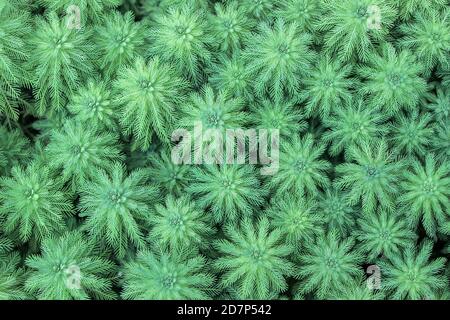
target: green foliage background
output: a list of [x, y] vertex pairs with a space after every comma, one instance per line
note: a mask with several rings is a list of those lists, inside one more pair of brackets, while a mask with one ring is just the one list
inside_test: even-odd
[[[0, 299], [449, 299], [450, 173], [450, 2], [446, 0], [221, 0], [0, 0]], [[191, 129], [198, 120], [206, 128], [275, 128], [280, 130], [280, 168], [274, 176], [259, 175], [259, 165], [175, 165], [171, 160], [171, 133], [178, 128]]]

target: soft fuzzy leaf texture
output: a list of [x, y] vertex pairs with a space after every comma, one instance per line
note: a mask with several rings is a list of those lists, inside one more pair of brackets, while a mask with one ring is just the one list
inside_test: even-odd
[[449, 63], [450, 39], [450, 24], [449, 9], [447, 5], [446, 10], [433, 10], [428, 13], [418, 13], [415, 17], [413, 21], [406, 23], [400, 27], [400, 31], [405, 35], [399, 41], [400, 47], [408, 48], [416, 52], [420, 60], [424, 65], [426, 69], [426, 74], [429, 75], [434, 67], [438, 64], [447, 67]]
[[[318, 29], [325, 32], [324, 39], [325, 50], [336, 55], [339, 60], [347, 61], [351, 59], [358, 59], [364, 61], [368, 61], [371, 52], [375, 51], [375, 46], [386, 38], [395, 19], [395, 9], [385, 0], [331, 0], [323, 2], [324, 11], [323, 15], [329, 18], [321, 19], [318, 25]], [[378, 21], [376, 16], [377, 12], [382, 18]], [[375, 23], [371, 24], [369, 19], [375, 19]], [[377, 27], [377, 21], [381, 25]]]
[[132, 134], [136, 142], [136, 147], [145, 150], [149, 148], [153, 133], [163, 140], [168, 140], [167, 134], [175, 119], [175, 108], [179, 106], [183, 101], [183, 95], [186, 85], [186, 81], [179, 77], [176, 70], [170, 65], [161, 63], [158, 56], [146, 62], [142, 57], [138, 57], [133, 64], [123, 67], [119, 72], [114, 88], [116, 92], [117, 102], [122, 106], [120, 120], [126, 134]]
[[42, 244], [42, 253], [39, 255], [32, 255], [26, 258], [26, 264], [30, 269], [30, 273], [25, 282], [25, 289], [39, 299], [72, 300], [85, 300], [90, 298], [105, 299], [110, 299], [114, 298], [114, 293], [111, 289], [112, 285], [111, 278], [111, 274], [114, 269], [113, 263], [102, 257], [100, 253], [96, 248], [95, 243], [87, 242], [82, 234], [78, 232], [71, 232], [58, 237], [51, 237], [44, 240]]
[[148, 178], [146, 172], [141, 169], [132, 172], [127, 176], [125, 172], [125, 168], [119, 163], [115, 163], [108, 173], [101, 169], [94, 172], [91, 180], [80, 187], [80, 195], [81, 193], [80, 206], [81, 212], [80, 216], [87, 217], [84, 227], [97, 241], [105, 241], [108, 246], [114, 249], [117, 255], [121, 257], [124, 255], [128, 244], [132, 244], [138, 248], [144, 248], [143, 233], [142, 228], [149, 216], [150, 202], [157, 195], [157, 190], [146, 183]]
[[72, 213], [72, 204], [66, 192], [64, 192], [62, 184], [58, 177], [52, 177], [51, 173], [48, 167], [35, 162], [24, 168], [19, 166], [13, 167], [10, 179], [5, 177], [0, 180], [0, 200], [3, 204], [0, 208], [0, 217], [4, 218], [3, 228], [6, 232], [11, 233], [17, 232], [18, 238], [21, 242], [25, 242], [29, 240], [33, 237], [38, 240], [63, 230], [65, 226], [64, 221], [64, 217]]
[[162, 251], [157, 253], [153, 253], [147, 249], [138, 253], [135, 261], [130, 261], [125, 267], [124, 274], [125, 280], [123, 296], [126, 299], [209, 299], [214, 290], [214, 280], [213, 276], [206, 272], [207, 263], [204, 257], [193, 253], [184, 251], [174, 252], [168, 252]]
[[243, 166], [237, 165], [224, 165], [220, 166], [212, 165], [205, 165], [205, 169], [196, 168], [192, 170], [191, 183], [187, 188], [187, 192], [197, 199], [197, 203], [213, 215], [213, 219], [218, 222], [226, 220], [235, 220], [244, 216], [251, 215], [254, 209], [261, 205], [264, 201], [264, 197], [266, 190], [261, 185], [252, 166], [248, 165]]
[[412, 164], [412, 170], [405, 172], [405, 179], [402, 185], [402, 194], [399, 201], [406, 206], [405, 210], [409, 213], [407, 217], [413, 226], [417, 225], [421, 221], [426, 231], [429, 236], [434, 236], [437, 229], [437, 225], [443, 224], [445, 220], [449, 218], [450, 214], [450, 168], [447, 163], [441, 164], [436, 161], [432, 154], [428, 154], [425, 159], [425, 163], [421, 164], [418, 160], [414, 160]]
[[168, 246], [173, 249], [178, 249], [184, 246], [204, 246], [206, 238], [211, 236], [213, 232], [211, 225], [211, 220], [209, 216], [204, 215], [202, 211], [187, 197], [175, 198], [169, 195], [166, 200], [164, 205], [156, 205], [153, 212], [151, 212], [150, 219], [152, 226], [149, 237], [153, 241], [163, 246]]
[[277, 19], [272, 26], [268, 24], [261, 24], [258, 29], [258, 33], [254, 34], [248, 38], [248, 42], [247, 49], [243, 52], [243, 57], [247, 62], [248, 72], [254, 76], [254, 87], [256, 92], [261, 95], [267, 94], [278, 100], [285, 94], [293, 96], [299, 87], [301, 77], [309, 72], [315, 53], [310, 49], [311, 41], [310, 35], [306, 33], [299, 35], [297, 30], [298, 28], [296, 23], [286, 23], [281, 19]]
[[10, 252], [13, 247], [12, 243], [9, 239], [5, 238], [0, 235], [0, 300], [20, 300], [28, 298], [22, 287], [24, 276], [24, 270], [19, 265], [21, 261], [20, 256], [18, 252]]
[[25, 11], [13, 10], [7, 6], [5, 7], [0, 5], [0, 96], [0, 115], [3, 114], [7, 117], [17, 119], [18, 115], [18, 103], [24, 100], [21, 96], [20, 87], [29, 87], [30, 79], [27, 70], [24, 65], [25, 61], [30, 58], [29, 53], [29, 48], [24, 41], [26, 34], [30, 32], [30, 19]]
[[296, 193], [300, 195], [306, 192], [312, 195], [318, 192], [319, 187], [324, 188], [328, 186], [330, 182], [326, 172], [330, 169], [331, 165], [329, 162], [320, 158], [325, 150], [325, 145], [318, 145], [311, 134], [307, 134], [300, 138], [296, 135], [289, 143], [285, 143], [282, 147], [280, 158], [280, 167], [278, 173], [269, 178], [268, 186], [280, 195], [286, 192]]
[[193, 7], [189, 5], [189, 0], [184, 6], [172, 6], [165, 12], [155, 17], [156, 22], [150, 32], [150, 40], [152, 44], [149, 48], [149, 54], [161, 57], [161, 61], [173, 63], [177, 70], [182, 72], [187, 78], [197, 84], [202, 78], [205, 67], [211, 65], [213, 57], [210, 51], [210, 46], [215, 42], [210, 31], [211, 27], [207, 22], [205, 11]]
[[94, 70], [93, 65], [96, 63], [92, 44], [88, 40], [91, 30], [79, 30], [67, 28], [65, 21], [60, 19], [53, 11], [45, 17], [40, 17], [36, 18], [36, 30], [32, 34], [29, 41], [32, 48], [28, 61], [29, 67], [33, 75], [32, 79], [35, 96], [38, 102], [36, 111], [40, 114], [44, 113], [48, 110], [53, 111], [62, 109], [66, 105], [68, 97], [74, 92], [82, 82], [82, 79], [88, 76]]
[[94, 174], [96, 168], [111, 169], [114, 161], [123, 159], [123, 157], [117, 144], [117, 135], [108, 131], [102, 131], [83, 122], [73, 120], [71, 121], [66, 121], [62, 128], [51, 132], [51, 138], [46, 150], [50, 158], [49, 165], [55, 170], [61, 171], [63, 179], [70, 182], [71, 189], [74, 190], [84, 184], [88, 178]]
[[368, 61], [368, 66], [361, 67], [358, 71], [363, 79], [365, 80], [360, 90], [361, 94], [368, 96], [369, 104], [374, 107], [383, 106], [388, 114], [395, 113], [401, 108], [411, 109], [418, 103], [420, 98], [424, 95], [427, 89], [426, 83], [424, 79], [420, 77], [423, 69], [420, 62], [416, 61], [415, 56], [405, 49], [398, 54], [392, 45], [388, 44], [381, 47], [382, 55], [373, 55]]
[[256, 299], [309, 300], [450, 299], [450, 284], [450, 165], [450, 0], [0, 0], [0, 299], [229, 299], [233, 300]]
[[361, 274], [362, 270], [358, 266], [363, 257], [360, 252], [354, 249], [355, 242], [353, 238], [349, 237], [342, 241], [335, 232], [332, 231], [327, 234], [322, 234], [316, 238], [316, 242], [308, 242], [306, 245], [306, 250], [300, 257], [300, 267], [298, 273], [302, 280], [299, 286], [299, 290], [304, 293], [314, 291], [319, 298], [323, 298], [328, 293], [330, 289], [335, 289], [346, 286], [347, 282]]
[[367, 144], [361, 147], [352, 147], [349, 152], [349, 158], [351, 162], [341, 164], [336, 167], [336, 171], [339, 176], [335, 181], [336, 187], [343, 190], [349, 190], [348, 199], [349, 203], [353, 205], [361, 202], [363, 212], [371, 212], [376, 209], [377, 205], [388, 210], [393, 210], [394, 203], [395, 199], [399, 192], [399, 176], [405, 165], [404, 159], [397, 159], [387, 151], [387, 144], [383, 141], [372, 144], [373, 145]]
[[271, 230], [268, 219], [264, 218], [253, 223], [249, 218], [245, 218], [238, 229], [232, 225], [225, 226], [225, 233], [228, 239], [216, 241], [215, 246], [222, 256], [213, 263], [217, 269], [225, 272], [221, 277], [221, 285], [226, 287], [231, 286], [236, 286], [240, 296], [244, 298], [263, 299], [268, 299], [272, 295], [283, 291], [287, 286], [285, 278], [293, 274], [295, 268], [293, 263], [288, 261], [287, 256], [291, 253], [293, 249], [291, 245], [282, 243], [282, 232], [280, 229], [276, 230]]
[[445, 265], [446, 259], [442, 257], [430, 260], [431, 251], [433, 246], [431, 242], [427, 241], [417, 248], [409, 247], [403, 254], [394, 256], [388, 260], [385, 259], [379, 262], [380, 266], [385, 272], [386, 278], [382, 286], [391, 294], [393, 299], [402, 299], [406, 298], [413, 299], [434, 299], [438, 288], [439, 289], [445, 288], [448, 282], [444, 275], [440, 274]]

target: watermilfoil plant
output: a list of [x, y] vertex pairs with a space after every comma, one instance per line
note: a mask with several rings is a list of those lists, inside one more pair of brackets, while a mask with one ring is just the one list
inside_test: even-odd
[[0, 300], [146, 299], [312, 300], [449, 299], [450, 295], [450, 171], [450, 0], [0, 0]]

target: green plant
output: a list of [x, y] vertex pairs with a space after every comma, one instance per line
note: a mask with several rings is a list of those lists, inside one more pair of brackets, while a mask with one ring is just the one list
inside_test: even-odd
[[411, 245], [400, 255], [394, 255], [389, 260], [385, 259], [380, 261], [379, 265], [384, 275], [384, 279], [381, 284], [382, 290], [386, 290], [392, 299], [431, 299], [435, 298], [439, 289], [443, 289], [448, 285], [448, 281], [442, 273], [445, 265], [446, 259], [442, 257], [429, 261], [433, 244], [425, 240], [417, 250]]
[[360, 76], [365, 80], [361, 86], [360, 93], [367, 96], [371, 107], [383, 107], [389, 114], [396, 114], [401, 108], [414, 109], [427, 91], [427, 84], [425, 80], [420, 77], [423, 67], [413, 54], [406, 50], [397, 52], [391, 44], [387, 44], [382, 47], [382, 55], [372, 54], [369, 60], [368, 66], [364, 66], [358, 69]]
[[86, 22], [88, 18], [97, 22], [103, 19], [103, 15], [102, 13], [106, 11], [119, 5], [122, 2], [119, 0], [38, 0], [38, 2], [44, 5], [48, 10], [67, 13], [70, 12], [70, 6], [76, 6], [80, 11], [80, 17], [81, 21]]
[[393, 149], [396, 153], [410, 156], [415, 154], [422, 156], [426, 153], [427, 147], [431, 142], [431, 138], [434, 132], [434, 130], [431, 124], [432, 118], [430, 114], [425, 113], [420, 115], [416, 112], [412, 112], [409, 117], [403, 114], [399, 114], [393, 126], [392, 124], [391, 130]]
[[242, 55], [247, 64], [246, 68], [251, 75], [255, 78], [253, 84], [256, 91], [259, 95], [263, 95], [267, 93], [276, 100], [282, 99], [284, 95], [292, 98], [299, 87], [301, 78], [310, 71], [312, 62], [315, 57], [315, 53], [310, 49], [311, 41], [310, 35], [305, 33], [299, 34], [297, 23], [285, 23], [282, 19], [277, 19], [273, 26], [267, 23], [260, 24], [258, 28], [258, 33], [253, 34], [248, 38], [246, 48]]
[[218, 63], [211, 68], [211, 74], [209, 81], [214, 89], [217, 91], [221, 90], [234, 97], [239, 97], [250, 102], [253, 98], [252, 93], [252, 78], [247, 69], [244, 62], [238, 54], [233, 54], [231, 58], [220, 54]]
[[402, 47], [407, 48], [415, 52], [420, 60], [426, 68], [426, 74], [429, 75], [434, 67], [438, 64], [445, 66], [449, 63], [448, 58], [448, 54], [450, 50], [450, 22], [447, 11], [441, 12], [437, 10], [431, 10], [430, 12], [417, 14], [412, 22], [406, 23], [399, 28], [405, 36], [398, 42]]
[[25, 12], [18, 10], [11, 10], [7, 7], [0, 7], [0, 31], [1, 37], [0, 44], [1, 48], [0, 53], [0, 117], [2, 114], [17, 121], [18, 115], [18, 103], [22, 102], [20, 86], [30, 87], [29, 75], [24, 66], [24, 62], [30, 58], [29, 49], [26, 45], [25, 41], [25, 37], [30, 31], [29, 16]]
[[[395, 9], [390, 6], [388, 1], [382, 0], [348, 0], [344, 1], [336, 0], [323, 1], [324, 17], [318, 24], [318, 30], [325, 32], [324, 43], [326, 51], [331, 54], [336, 54], [339, 60], [346, 61], [356, 58], [365, 62], [370, 59], [370, 53], [374, 51], [375, 45], [385, 40], [394, 21], [396, 16]], [[377, 12], [381, 17], [381, 21], [377, 21]], [[376, 24], [379, 23], [379, 28]]]
[[150, 157], [151, 165], [148, 169], [148, 173], [149, 179], [153, 182], [157, 183], [160, 187], [168, 193], [175, 195], [181, 195], [184, 191], [188, 183], [190, 171], [188, 165], [177, 165], [172, 162], [171, 157], [168, 152], [164, 152], [159, 155], [154, 155]]
[[323, 133], [322, 138], [325, 143], [330, 143], [329, 151], [330, 155], [335, 156], [339, 155], [344, 150], [347, 157], [350, 149], [358, 146], [362, 146], [377, 142], [381, 138], [388, 132], [388, 128], [385, 124], [387, 118], [385, 114], [381, 113], [379, 109], [366, 107], [364, 100], [359, 100], [353, 103], [343, 106], [334, 107], [332, 115], [324, 119], [323, 124], [330, 129]]
[[367, 255], [370, 262], [382, 254], [384, 256], [389, 258], [390, 257], [398, 256], [411, 242], [415, 240], [417, 236], [407, 224], [404, 217], [400, 215], [395, 216], [384, 211], [379, 212], [366, 215], [358, 220], [359, 228], [354, 234], [360, 242], [359, 248], [368, 254]]
[[66, 27], [64, 20], [60, 20], [55, 12], [51, 12], [44, 18], [40, 18], [36, 19], [36, 28], [29, 40], [33, 48], [30, 53], [31, 58], [27, 60], [28, 66], [32, 71], [32, 75], [33, 91], [38, 102], [36, 106], [37, 112], [41, 115], [48, 111], [51, 113], [62, 109], [67, 102], [68, 97], [72, 96], [78, 85], [94, 71], [94, 65], [95, 57], [93, 47], [88, 40], [90, 33], [89, 31], [72, 29]]
[[402, 189], [402, 193], [399, 199], [401, 204], [405, 205], [404, 210], [408, 213], [407, 218], [411, 225], [416, 226], [421, 222], [430, 238], [434, 236], [438, 226], [449, 216], [450, 200], [450, 180], [448, 163], [440, 163], [435, 160], [432, 154], [428, 154], [425, 158], [424, 166], [419, 160], [412, 160], [412, 170], [404, 173], [404, 181], [401, 185]]
[[243, 215], [249, 217], [255, 208], [263, 204], [266, 191], [263, 187], [261, 187], [253, 166], [249, 165], [235, 165], [204, 165], [203, 168], [193, 168], [190, 179], [191, 183], [186, 190], [196, 201], [199, 206], [210, 211], [215, 222], [230, 221], [235, 221]]
[[64, 218], [72, 214], [72, 205], [67, 193], [63, 189], [63, 183], [58, 179], [53, 177], [48, 167], [35, 162], [24, 168], [20, 166], [13, 167], [10, 177], [4, 177], [0, 179], [0, 217], [4, 219], [4, 224], [2, 224], [5, 230], [8, 234], [17, 233], [19, 242], [26, 242], [33, 238], [38, 241], [55, 233], [57, 234], [65, 229]]
[[450, 127], [447, 123], [443, 122], [439, 122], [435, 130], [435, 135], [433, 135], [432, 144], [432, 149], [435, 153], [436, 158], [447, 162], [450, 157]]
[[344, 286], [336, 287], [334, 291], [333, 291], [327, 295], [327, 299], [334, 300], [381, 300], [384, 298], [384, 294], [379, 290], [375, 290], [369, 287], [367, 283], [367, 279], [363, 279], [362, 275], [353, 279]]
[[0, 175], [9, 175], [10, 172], [13, 166], [19, 165], [23, 165], [29, 160], [30, 156], [26, 150], [31, 146], [28, 140], [23, 134], [20, 130], [8, 130], [5, 126], [0, 125]]
[[211, 65], [212, 59], [210, 48], [214, 41], [205, 17], [205, 12], [193, 6], [191, 2], [188, 2], [183, 5], [170, 7], [165, 13], [155, 15], [155, 19], [156, 23], [150, 33], [150, 40], [152, 44], [149, 49], [149, 55], [160, 57], [162, 61], [172, 63], [176, 69], [182, 71], [183, 75], [188, 78], [196, 84], [198, 84], [202, 78], [203, 68]]
[[349, 151], [349, 158], [350, 162], [338, 165], [335, 170], [339, 177], [334, 181], [334, 185], [339, 189], [348, 190], [348, 200], [351, 205], [355, 205], [361, 203], [363, 212], [370, 213], [374, 211], [378, 206], [389, 211], [393, 211], [395, 196], [400, 192], [399, 183], [400, 174], [405, 166], [405, 162], [401, 159], [396, 159], [393, 155], [389, 153], [387, 145], [383, 140], [371, 146], [368, 143], [360, 147], [352, 147]]
[[83, 234], [76, 232], [64, 233], [59, 237], [53, 237], [45, 239], [42, 243], [42, 253], [39, 255], [30, 255], [26, 260], [26, 264], [30, 271], [25, 282], [25, 289], [31, 294], [42, 300], [75, 300], [98, 299], [113, 299], [115, 295], [112, 290], [111, 274], [114, 269], [114, 264], [105, 258], [101, 257], [101, 253], [97, 250], [94, 243], [85, 240]]
[[276, 16], [281, 16], [285, 18], [286, 22], [290, 23], [295, 22], [299, 25], [300, 32], [308, 32], [310, 33], [316, 31], [317, 24], [322, 10], [321, 9], [320, 2], [313, 0], [283, 0], [279, 2], [279, 7], [276, 12]]
[[188, 252], [166, 252], [154, 253], [148, 250], [144, 250], [139, 252], [135, 260], [126, 264], [124, 270], [124, 275], [125, 281], [122, 296], [126, 299], [155, 299], [159, 300], [178, 299], [209, 299], [214, 292], [213, 284], [215, 279], [205, 271], [207, 262], [203, 256]]
[[415, 14], [419, 13], [423, 14], [425, 13], [429, 13], [436, 9], [440, 9], [445, 8], [446, 0], [395, 0], [397, 8], [399, 9], [399, 17], [405, 20], [410, 18]]
[[83, 227], [98, 242], [104, 241], [108, 246], [112, 248], [119, 257], [124, 257], [128, 245], [133, 245], [139, 249], [145, 247], [143, 230], [142, 225], [148, 221], [148, 213], [152, 199], [156, 198], [157, 193], [157, 189], [145, 184], [148, 180], [147, 173], [143, 170], [136, 170], [127, 175], [123, 166], [119, 163], [115, 163], [109, 172], [100, 169], [94, 172], [90, 180], [85, 182], [80, 188], [80, 203], [79, 207], [81, 211], [80, 216], [87, 218]]
[[28, 298], [23, 289], [22, 284], [24, 280], [24, 270], [20, 266], [20, 255], [16, 252], [12, 252], [13, 246], [10, 240], [0, 236], [0, 300], [24, 300]]
[[97, 30], [95, 38], [97, 47], [101, 55], [100, 66], [107, 76], [113, 76], [119, 68], [124, 65], [131, 64], [136, 57], [145, 55], [145, 40], [144, 36], [147, 31], [146, 27], [143, 23], [134, 21], [134, 17], [132, 12], [127, 12], [123, 15], [118, 12], [113, 12]]
[[152, 225], [149, 238], [152, 242], [159, 243], [162, 247], [167, 246], [173, 250], [178, 250], [184, 246], [189, 247], [205, 247], [205, 240], [214, 233], [209, 216], [204, 214], [204, 212], [196, 207], [195, 203], [185, 196], [175, 198], [170, 195], [166, 198], [164, 205], [156, 204], [154, 208], [150, 213], [150, 221]]
[[323, 232], [324, 216], [318, 213], [316, 201], [299, 196], [293, 196], [289, 194], [274, 198], [271, 204], [265, 212], [265, 215], [270, 219], [272, 228], [280, 230], [283, 236], [286, 238], [287, 242], [293, 245], [300, 246], [303, 242], [313, 241], [315, 235]]
[[269, 0], [259, 0], [255, 1], [251, 0], [242, 0], [242, 7], [246, 9], [247, 12], [256, 18], [262, 19], [266, 18], [271, 15], [271, 10], [273, 10], [274, 6], [274, 5], [273, 1]]
[[175, 119], [175, 107], [183, 101], [182, 97], [186, 87], [186, 83], [170, 65], [161, 62], [157, 56], [146, 63], [143, 58], [138, 57], [133, 65], [123, 67], [118, 73], [117, 79], [114, 84], [114, 89], [117, 96], [117, 103], [121, 104], [120, 114], [121, 112], [120, 122], [126, 134], [133, 134], [135, 141], [135, 147], [144, 151], [150, 147], [153, 132], [162, 140], [168, 141], [167, 135]]
[[254, 224], [251, 219], [246, 218], [242, 220], [239, 228], [233, 225], [227, 225], [224, 229], [227, 239], [216, 241], [214, 247], [223, 255], [214, 262], [214, 266], [220, 271], [224, 272], [221, 278], [221, 286], [226, 287], [236, 285], [238, 293], [242, 298], [261, 299], [268, 299], [272, 294], [285, 291], [287, 287], [286, 277], [294, 274], [295, 266], [289, 261], [287, 257], [293, 250], [292, 246], [282, 243], [282, 234], [281, 230], [271, 230], [269, 222], [267, 218], [263, 217]]
[[24, 0], [0, 0], [0, 299], [266, 299], [290, 300], [449, 299], [450, 214], [450, 0]]
[[111, 94], [107, 87], [106, 83], [102, 82], [97, 82], [92, 80], [88, 82], [87, 87], [83, 87], [71, 98], [67, 107], [71, 114], [73, 114], [75, 119], [82, 123], [89, 123], [92, 127], [99, 128], [107, 128], [114, 131], [117, 126], [117, 120], [118, 104], [112, 99]]
[[215, 15], [211, 16], [211, 25], [214, 38], [219, 46], [221, 51], [228, 52], [232, 52], [241, 49], [245, 35], [251, 31], [255, 24], [253, 19], [246, 14], [245, 7], [240, 7], [237, 2], [230, 2], [225, 5], [218, 3], [214, 4], [215, 11]]
[[117, 135], [103, 131], [77, 121], [72, 120], [65, 122], [61, 130], [52, 130], [50, 141], [46, 149], [50, 159], [49, 166], [53, 169], [62, 172], [62, 177], [64, 181], [69, 181], [71, 186], [71, 190], [74, 191], [84, 184], [88, 178], [92, 176], [97, 168], [110, 169], [113, 167], [113, 162], [124, 158], [117, 143], [118, 139]]
[[441, 121], [449, 121], [450, 115], [450, 89], [443, 87], [438, 87], [436, 90], [436, 95], [431, 96], [430, 103], [426, 105], [427, 109], [429, 110], [436, 120]]
[[302, 113], [297, 110], [296, 104], [292, 101], [280, 101], [262, 100], [261, 104], [252, 104], [251, 107], [252, 115], [251, 113], [252, 125], [259, 129], [279, 129], [280, 139], [287, 139], [299, 132], [305, 131], [307, 124]]
[[339, 191], [331, 187], [326, 189], [324, 193], [319, 196], [319, 212], [324, 215], [325, 224], [328, 228], [328, 230], [333, 230], [343, 237], [347, 236], [354, 229], [356, 212], [354, 207], [347, 204], [345, 193]]
[[300, 292], [304, 294], [311, 292], [315, 292], [319, 298], [323, 298], [335, 290], [344, 287], [356, 277], [362, 274], [362, 270], [357, 265], [362, 261], [363, 257], [361, 253], [353, 249], [355, 242], [353, 238], [349, 237], [343, 240], [333, 230], [326, 234], [319, 234], [314, 242], [307, 242], [305, 245], [305, 252], [299, 257], [301, 266], [298, 272], [301, 279], [299, 287]]
[[315, 195], [319, 188], [326, 188], [330, 183], [329, 179], [326, 173], [332, 166], [328, 161], [320, 159], [325, 150], [325, 146], [317, 144], [310, 133], [301, 138], [295, 136], [287, 143], [281, 146], [279, 170], [276, 175], [272, 175], [267, 185], [278, 194], [282, 194], [289, 192], [301, 195], [306, 192], [310, 195]]
[[352, 96], [352, 89], [357, 86], [355, 82], [350, 76], [352, 69], [350, 65], [345, 65], [336, 60], [332, 60], [329, 56], [325, 56], [324, 58], [320, 59], [314, 69], [312, 70], [311, 75], [304, 80], [305, 87], [299, 96], [301, 100], [306, 101], [306, 110], [309, 115], [318, 115], [323, 119], [327, 119], [332, 109], [344, 103], [350, 103]]
[[198, 121], [205, 130], [210, 128], [222, 130], [236, 128], [242, 128], [246, 121], [247, 116], [245, 112], [243, 112], [244, 104], [243, 100], [239, 98], [231, 98], [227, 92], [221, 91], [215, 93], [213, 89], [209, 86], [205, 86], [200, 93], [195, 93], [191, 95], [190, 102], [183, 105], [182, 110], [183, 115], [179, 122], [179, 127], [192, 129]]

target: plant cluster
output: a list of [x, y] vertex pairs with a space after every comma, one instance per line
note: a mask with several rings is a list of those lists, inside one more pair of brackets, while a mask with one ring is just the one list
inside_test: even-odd
[[[450, 0], [129, 0], [0, 0], [0, 299], [449, 299], [450, 254]], [[171, 155], [177, 143], [171, 134], [179, 130], [195, 131], [196, 125], [225, 134], [228, 129], [279, 129], [279, 150], [277, 170], [270, 175], [261, 174], [262, 163], [252, 163], [248, 156], [243, 163], [175, 163]]]

